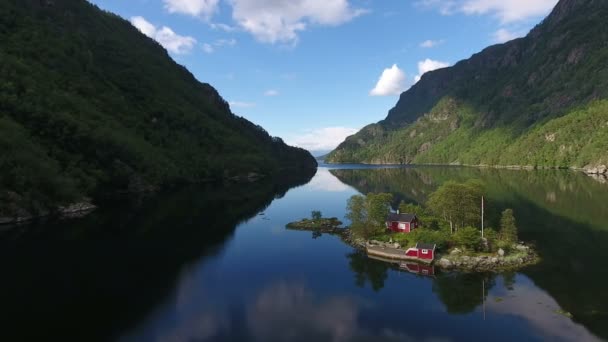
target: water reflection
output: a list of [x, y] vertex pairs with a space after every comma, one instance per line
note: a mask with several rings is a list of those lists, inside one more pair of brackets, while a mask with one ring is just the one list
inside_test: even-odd
[[[543, 262], [521, 271], [547, 292], [566, 310], [573, 314], [574, 319], [604, 338], [608, 338], [608, 294], [605, 290], [608, 279], [608, 268], [603, 264], [608, 257], [608, 212], [605, 207], [608, 202], [608, 187], [581, 173], [565, 171], [519, 171], [490, 169], [423, 167], [417, 168], [374, 170], [330, 170], [332, 174], [363, 193], [374, 192], [392, 192], [396, 197], [395, 206], [402, 200], [415, 203], [424, 203], [429, 195], [441, 184], [448, 180], [464, 181], [473, 178], [481, 179], [486, 184], [489, 204], [486, 213], [493, 227], [499, 226], [499, 213], [506, 208], [514, 208], [522, 240], [535, 242]], [[454, 302], [449, 308], [462, 306], [462, 311], [474, 309], [473, 300], [463, 303]], [[459, 285], [466, 295], [466, 285], [460, 286], [462, 279], [440, 279], [437, 283], [456, 281], [456, 284], [446, 284], [446, 288]], [[445, 302], [451, 303], [449, 296], [442, 295]]]
[[553, 298], [543, 291], [534, 286], [527, 278], [520, 276], [518, 285], [514, 287], [514, 279], [504, 279], [504, 282], [510, 285], [492, 293], [492, 298], [487, 302], [486, 307], [489, 314], [510, 315], [522, 318], [541, 332], [544, 337], [554, 341], [600, 341], [600, 339], [589, 333], [589, 331], [582, 326], [564, 317], [565, 312], [561, 309], [559, 305]]
[[261, 182], [220, 186], [191, 187], [130, 203], [124, 202], [116, 207], [98, 211], [84, 218], [20, 227], [2, 232], [0, 236], [0, 267], [3, 271], [0, 287], [1, 319], [0, 341], [58, 339], [88, 341], [109, 340], [138, 321], [170, 293], [177, 275], [182, 266], [200, 258], [205, 259], [218, 254], [232, 236], [237, 225], [267, 207], [277, 194], [282, 195], [291, 187], [305, 183], [313, 176], [309, 175], [288, 175], [284, 178]]
[[313, 190], [331, 192], [342, 192], [351, 190], [351, 187], [345, 184], [329, 172], [329, 170], [325, 168], [320, 168], [315, 176], [307, 185], [307, 187]]
[[384, 283], [388, 276], [388, 270], [392, 267], [389, 263], [382, 261], [374, 260], [370, 259], [364, 251], [357, 250], [347, 255], [349, 261], [349, 265], [355, 276], [355, 285], [359, 287], [364, 287], [368, 282], [374, 291], [379, 291], [384, 287]]
[[359, 308], [357, 301], [350, 297], [333, 296], [328, 298], [318, 298], [304, 285], [300, 283], [290, 283], [280, 282], [262, 290], [256, 297], [248, 310], [247, 317], [247, 324], [251, 334], [257, 341], [348, 341], [357, 335], [357, 319]]
[[[188, 298], [186, 307], [177, 307], [175, 313], [177, 320], [168, 324], [165, 317], [154, 317], [132, 334], [124, 337], [119, 341], [138, 341], [143, 340], [169, 342], [196, 341], [233, 341], [237, 340], [266, 341], [399, 341], [449, 341], [449, 339], [424, 336], [415, 336], [397, 328], [385, 328], [378, 330], [366, 324], [362, 317], [372, 306], [361, 298], [347, 295], [333, 295], [321, 296], [317, 294], [303, 282], [291, 281], [277, 281], [260, 289], [251, 298], [246, 300], [245, 306], [230, 310], [231, 304], [218, 305], [214, 300], [213, 293], [206, 293], [206, 300], [199, 296], [189, 297], [179, 294], [183, 298]], [[198, 291], [204, 293], [204, 288]]]
[[[608, 259], [605, 220], [595, 200], [607, 200], [602, 184], [568, 173], [545, 174], [497, 172], [491, 170], [426, 168], [355, 170], [321, 170], [308, 185], [286, 190], [306, 180], [238, 185], [230, 192], [225, 189], [198, 191], [192, 189], [111, 213], [101, 213], [66, 224], [5, 234], [0, 247], [0, 265], [4, 271], [0, 289], [4, 340], [26, 340], [51, 336], [73, 340], [112, 340], [117, 336], [122, 341], [432, 341], [592, 340], [607, 337], [607, 269], [601, 262]], [[514, 208], [523, 238], [536, 241], [544, 262], [519, 273], [491, 274], [438, 273], [431, 277], [413, 272], [414, 268], [373, 260], [343, 243], [338, 237], [324, 234], [311, 239], [311, 233], [285, 230], [285, 223], [310, 215], [311, 210], [322, 210], [325, 215], [343, 218], [346, 199], [357, 191], [391, 191], [407, 201], [422, 202], [442, 181], [481, 178], [487, 183], [496, 216], [504, 206]], [[558, 313], [558, 309], [572, 313], [572, 318]]]

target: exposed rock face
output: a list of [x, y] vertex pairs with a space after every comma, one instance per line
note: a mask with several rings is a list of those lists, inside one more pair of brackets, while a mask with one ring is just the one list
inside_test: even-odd
[[585, 169], [585, 173], [592, 175], [600, 175], [607, 174], [608, 172], [608, 167], [605, 165], [598, 165], [600, 166], [592, 167], [586, 167]]
[[461, 253], [455, 253], [451, 252], [449, 256], [442, 256], [435, 265], [447, 270], [454, 270], [472, 272], [499, 271], [505, 269], [514, 269], [535, 263], [539, 260], [534, 251], [527, 246], [521, 245], [516, 245], [512, 248], [516, 251], [506, 257], [504, 250], [500, 249], [496, 256], [475, 256], [461, 255]]
[[62, 216], [71, 217], [86, 215], [89, 212], [96, 209], [98, 207], [89, 201], [91, 200], [85, 200], [85, 201], [77, 203], [72, 204], [64, 207], [59, 207], [59, 212]]
[[452, 267], [452, 263], [449, 259], [443, 258], [439, 260], [439, 265], [440, 267], [448, 269]]
[[83, 216], [96, 209], [96, 205], [92, 204], [91, 200], [87, 198], [82, 200], [81, 202], [75, 203], [65, 206], [60, 206], [52, 211], [44, 210], [39, 210], [34, 214], [22, 209], [17, 210], [13, 215], [0, 217], [0, 225], [7, 224], [13, 224], [26, 223], [33, 220], [50, 216], [69, 217], [74, 217]]
[[459, 248], [455, 248], [449, 253], [452, 255], [457, 255], [462, 253], [462, 252]]

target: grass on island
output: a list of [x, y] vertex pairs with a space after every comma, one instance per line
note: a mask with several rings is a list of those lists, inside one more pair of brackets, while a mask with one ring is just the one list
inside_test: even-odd
[[371, 193], [353, 196], [348, 200], [346, 217], [351, 221], [351, 232], [354, 237], [366, 241], [374, 240], [382, 242], [398, 243], [402, 249], [406, 249], [414, 246], [418, 243], [434, 243], [440, 252], [448, 258], [456, 259], [460, 257], [503, 257], [505, 262], [515, 262], [521, 259], [528, 261], [535, 254], [532, 248], [519, 244], [515, 215], [512, 209], [505, 210], [501, 213], [499, 231], [486, 226], [482, 234], [481, 229], [477, 227], [480, 223], [481, 213], [480, 205], [485, 191], [483, 183], [478, 180], [470, 180], [464, 183], [446, 182], [430, 195], [428, 201], [422, 205], [409, 204], [402, 202], [398, 208], [401, 213], [416, 214], [420, 226], [408, 233], [399, 233], [387, 231], [385, 221], [394, 199], [391, 193]]
[[287, 224], [287, 228], [304, 229], [308, 230], [323, 229], [334, 229], [340, 227], [343, 223], [335, 217], [329, 218], [323, 218], [321, 211], [312, 211], [311, 218], [303, 218], [299, 221], [292, 222]]
[[554, 311], [555, 313], [569, 318], [573, 318], [573, 315], [569, 312], [562, 309], [558, 309]]
[[317, 220], [304, 218], [299, 221], [293, 222], [287, 224], [288, 227], [303, 228], [308, 228], [312, 229], [317, 228], [337, 228], [343, 223], [334, 217], [332, 218], [322, 218]]

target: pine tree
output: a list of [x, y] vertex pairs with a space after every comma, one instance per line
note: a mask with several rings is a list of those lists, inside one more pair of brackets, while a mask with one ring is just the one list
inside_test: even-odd
[[510, 243], [516, 243], [518, 240], [518, 234], [514, 215], [512, 209], [507, 209], [502, 212], [501, 222], [500, 239], [503, 241]]

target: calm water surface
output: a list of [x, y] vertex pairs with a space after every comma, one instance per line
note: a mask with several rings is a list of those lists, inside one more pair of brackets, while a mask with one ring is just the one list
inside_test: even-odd
[[[605, 264], [608, 259], [608, 186], [578, 173], [551, 171], [518, 171], [436, 167], [414, 168], [366, 168], [358, 166], [321, 167], [310, 181], [300, 180], [234, 186], [227, 188], [188, 189], [159, 199], [147, 199], [71, 221], [9, 230], [0, 235], [3, 276], [0, 289], [3, 306], [1, 336], [22, 339], [59, 337], [65, 340], [167, 341], [510, 341], [591, 341], [608, 339], [608, 269]], [[331, 236], [286, 230], [286, 223], [308, 216], [312, 210], [321, 210], [325, 216], [344, 217], [346, 201], [353, 194], [382, 191], [395, 193], [395, 205], [402, 200], [421, 204], [436, 187], [446, 180], [482, 179], [487, 185], [490, 219], [496, 227], [501, 209], [514, 208], [522, 239], [535, 242], [544, 261], [517, 273], [491, 274], [438, 273], [433, 277], [418, 275], [369, 258]]]

